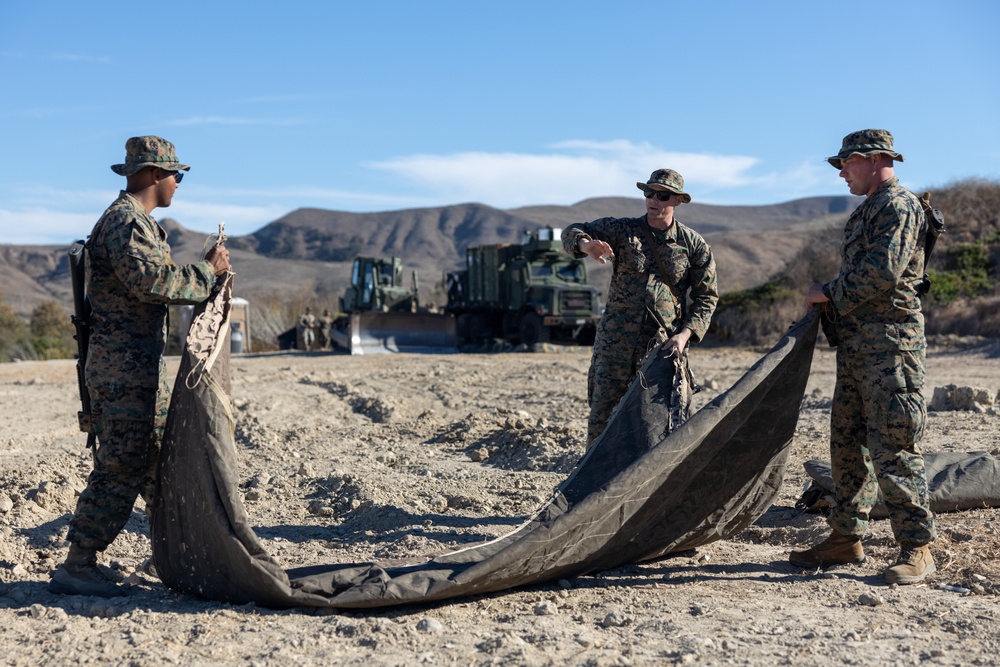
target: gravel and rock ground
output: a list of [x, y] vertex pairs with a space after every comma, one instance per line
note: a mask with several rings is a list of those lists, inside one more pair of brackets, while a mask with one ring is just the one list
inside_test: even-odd
[[[0, 665], [400, 665], [503, 664], [644, 665], [648, 664], [993, 665], [1000, 653], [1000, 510], [987, 508], [939, 516], [938, 571], [922, 586], [887, 587], [880, 574], [897, 553], [887, 521], [872, 522], [865, 564], [816, 572], [800, 571], [785, 562], [788, 550], [826, 535], [824, 518], [793, 509], [806, 480], [802, 461], [826, 457], [835, 355], [819, 347], [781, 492], [772, 509], [738, 537], [671, 558], [528, 588], [435, 604], [368, 611], [276, 610], [206, 601], [167, 590], [141, 567], [149, 554], [148, 526], [140, 501], [129, 524], [100, 560], [111, 575], [133, 584], [128, 596], [111, 600], [50, 594], [46, 587], [50, 572], [65, 557], [67, 524], [91, 464], [75, 423], [76, 383], [73, 361], [27, 362], [0, 366]], [[255, 529], [273, 555], [287, 567], [405, 557], [440, 552], [504, 534], [523, 522], [579, 459], [585, 434], [587, 350], [564, 352], [350, 357], [331, 353], [281, 353], [235, 357], [232, 370], [242, 488]], [[990, 451], [998, 455], [1000, 418], [994, 397], [1000, 386], [1000, 342], [944, 340], [930, 348], [927, 393], [949, 386], [985, 389], [971, 409], [930, 412], [924, 451]], [[701, 405], [740, 378], [762, 351], [703, 347], [692, 351], [692, 365], [705, 390], [695, 398]]]

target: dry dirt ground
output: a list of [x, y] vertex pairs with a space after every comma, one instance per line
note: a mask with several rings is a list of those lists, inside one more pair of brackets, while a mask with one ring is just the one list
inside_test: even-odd
[[[141, 501], [123, 533], [101, 557], [110, 574], [133, 584], [129, 596], [112, 600], [52, 595], [45, 588], [51, 570], [64, 558], [67, 523], [91, 463], [74, 421], [77, 397], [73, 361], [0, 364], [0, 664], [9, 665], [400, 665], [503, 664], [644, 665], [648, 664], [993, 665], [1000, 653], [1000, 509], [982, 509], [939, 516], [941, 537], [934, 548], [939, 572], [921, 586], [887, 587], [880, 574], [896, 553], [887, 521], [875, 521], [866, 542], [867, 563], [820, 572], [801, 571], [785, 563], [788, 549], [817, 540], [827, 532], [823, 518], [793, 509], [806, 479], [801, 463], [809, 458], [826, 458], [834, 355], [819, 347], [783, 487], [772, 509], [738, 537], [672, 558], [533, 587], [436, 604], [365, 611], [274, 610], [206, 601], [168, 590], [140, 568], [151, 550]], [[430, 554], [500, 535], [513, 529], [536, 508], [579, 458], [584, 435], [587, 350], [570, 352], [354, 357], [319, 352], [234, 357], [232, 374], [242, 484], [249, 513], [267, 549], [288, 567]], [[929, 354], [929, 388], [951, 384], [1000, 390], [1000, 343], [980, 340], [978, 344], [938, 346]], [[994, 451], [1000, 447], [1000, 418], [993, 412], [931, 412], [924, 450]], [[701, 405], [737, 380], [763, 351], [707, 348], [692, 350], [692, 367], [707, 389], [696, 397]]]

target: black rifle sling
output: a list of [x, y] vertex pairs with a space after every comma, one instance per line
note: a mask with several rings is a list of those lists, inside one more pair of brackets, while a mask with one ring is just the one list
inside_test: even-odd
[[90, 326], [90, 303], [86, 291], [86, 283], [85, 272], [87, 257], [86, 243], [82, 240], [78, 240], [71, 247], [68, 253], [74, 301], [74, 313], [71, 320], [76, 330], [74, 337], [77, 341], [78, 355], [76, 367], [78, 384], [82, 410], [78, 412], [79, 429], [87, 434], [87, 447], [91, 448], [96, 458], [96, 434], [94, 426], [89, 394], [85, 382], [85, 368], [89, 348]]
[[931, 285], [927, 271], [928, 263], [938, 237], [946, 231], [944, 217], [940, 210], [931, 206], [930, 201], [930, 192], [926, 192], [919, 198], [925, 215], [927, 226], [924, 249], [924, 271], [922, 279], [917, 285], [917, 295], [923, 295], [929, 292]]

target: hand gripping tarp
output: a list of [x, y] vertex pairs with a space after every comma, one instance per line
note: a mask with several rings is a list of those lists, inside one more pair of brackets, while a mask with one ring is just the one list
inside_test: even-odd
[[676, 360], [657, 353], [650, 355], [604, 431], [543, 508], [510, 534], [475, 546], [403, 564], [330, 564], [285, 571], [267, 552], [254, 533], [239, 494], [233, 418], [229, 399], [228, 306], [229, 286], [194, 316], [172, 399], [162, 453], [152, 527], [153, 554], [159, 576], [166, 586], [216, 600], [281, 608], [299, 606], [357, 608], [426, 602], [570, 577], [655, 558], [732, 536], [753, 522], [769, 507], [780, 486], [808, 375], [817, 331], [817, 319], [811, 314], [798, 323], [733, 386], [668, 435]]

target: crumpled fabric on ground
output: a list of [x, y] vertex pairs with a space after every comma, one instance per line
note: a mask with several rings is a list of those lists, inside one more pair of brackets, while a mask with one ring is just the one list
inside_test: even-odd
[[[543, 508], [507, 536], [440, 555], [405, 562], [325, 564], [285, 571], [254, 534], [239, 493], [233, 418], [229, 395], [228, 325], [224, 316], [221, 326], [192, 326], [193, 331], [218, 331], [209, 365], [185, 351], [176, 382], [160, 461], [158, 490], [151, 525], [154, 559], [161, 579], [168, 587], [220, 601], [277, 608], [300, 607], [364, 608], [417, 603], [489, 592], [575, 576], [660, 557], [735, 535], [756, 520], [771, 504], [780, 487], [808, 376], [818, 327], [814, 313], [798, 323], [732, 387], [667, 435], [675, 363], [663, 354], [651, 354], [604, 431]], [[194, 313], [194, 322], [203, 316], [215, 321], [227, 298], [225, 290]]]

